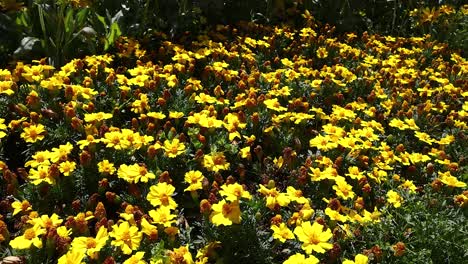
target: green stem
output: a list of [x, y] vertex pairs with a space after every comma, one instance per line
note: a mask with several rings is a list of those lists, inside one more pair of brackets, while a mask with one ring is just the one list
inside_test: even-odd
[[41, 28], [43, 35], [43, 40], [41, 42], [43, 49], [46, 49], [46, 45], [45, 44], [47, 39], [47, 35], [46, 30], [44, 19], [44, 15], [42, 7], [39, 5], [37, 5], [38, 9], [39, 17]]

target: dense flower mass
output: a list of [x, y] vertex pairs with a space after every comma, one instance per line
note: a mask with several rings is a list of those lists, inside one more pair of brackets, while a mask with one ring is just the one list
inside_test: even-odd
[[[429, 195], [437, 195], [448, 208], [466, 208], [468, 204], [466, 154], [468, 62], [463, 56], [426, 36], [408, 38], [363, 34], [334, 34], [331, 26], [319, 27], [307, 11], [303, 16], [307, 26], [300, 28], [262, 26], [254, 23], [241, 23], [237, 27], [220, 25], [200, 36], [190, 36], [190, 41], [171, 41], [165, 34], [155, 33], [153, 42], [142, 44], [130, 38], [119, 38], [116, 53], [75, 59], [56, 69], [41, 60], [28, 64], [19, 62], [10, 69], [0, 70], [0, 227], [0, 248], [2, 253], [67, 263], [227, 263], [239, 253], [248, 255], [256, 263], [383, 263], [391, 257], [401, 257], [415, 251], [412, 238], [415, 231], [409, 228], [389, 242], [362, 241], [365, 231], [402, 213], [418, 199], [433, 202]], [[431, 10], [425, 10], [421, 24], [433, 20]], [[269, 254], [252, 254], [262, 251]]]

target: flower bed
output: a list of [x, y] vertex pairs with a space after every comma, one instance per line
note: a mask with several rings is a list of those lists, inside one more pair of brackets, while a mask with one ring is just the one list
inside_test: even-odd
[[[28, 263], [144, 263], [320, 263], [403, 262], [432, 259], [456, 263], [467, 249], [465, 214], [468, 201], [466, 155], [467, 86], [468, 64], [465, 58], [427, 37], [398, 38], [367, 34], [334, 36], [331, 27], [316, 27], [310, 20], [309, 27], [299, 29], [260, 26], [252, 23], [241, 24], [238, 28], [223, 25], [183, 45], [171, 42], [162, 34], [146, 48], [133, 39], [120, 38], [117, 53], [74, 59], [58, 70], [41, 60], [0, 71], [0, 146], [1, 198], [0, 243], [3, 254], [21, 256]], [[456, 232], [456, 225], [466, 234]]]

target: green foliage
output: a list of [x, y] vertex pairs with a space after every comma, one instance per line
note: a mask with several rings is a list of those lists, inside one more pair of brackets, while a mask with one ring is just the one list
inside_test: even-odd
[[[343, 246], [345, 253], [349, 252], [350, 256], [377, 245], [383, 252], [382, 256], [374, 256], [374, 258], [386, 263], [464, 263], [468, 255], [468, 213], [467, 209], [452, 207], [450, 198], [442, 193], [437, 193], [428, 189], [424, 195], [405, 195], [405, 206], [400, 208], [389, 208], [379, 223], [363, 227], [358, 233], [355, 240]], [[405, 246], [401, 256], [396, 256], [394, 245], [399, 242], [403, 242]]]

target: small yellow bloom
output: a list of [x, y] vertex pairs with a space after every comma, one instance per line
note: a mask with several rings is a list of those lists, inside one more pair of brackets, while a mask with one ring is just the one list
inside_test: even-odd
[[283, 243], [288, 239], [294, 239], [294, 235], [292, 231], [287, 227], [285, 223], [281, 223], [278, 227], [278, 225], [273, 225], [270, 227], [273, 232], [273, 238], [277, 239], [281, 242]]
[[400, 207], [402, 202], [403, 202], [403, 198], [396, 192], [392, 190], [391, 190], [387, 192], [387, 202], [388, 202], [394, 206], [396, 208]]
[[205, 155], [204, 154], [203, 165], [206, 169], [210, 171], [217, 172], [221, 170], [225, 170], [229, 169], [230, 164], [231, 163], [227, 162], [226, 158], [223, 153], [219, 152], [215, 153], [210, 154], [212, 155]]
[[23, 130], [23, 131], [20, 136], [27, 142], [32, 143], [43, 140], [45, 136], [46, 129], [45, 128], [42, 124], [37, 124], [39, 125], [30, 125], [29, 127], [25, 127]]
[[164, 141], [164, 145], [163, 147], [167, 156], [171, 158], [174, 158], [184, 153], [186, 148], [184, 144], [183, 143], [179, 141], [180, 140], [176, 138], [171, 141], [167, 140]]
[[233, 202], [237, 201], [241, 198], [251, 199], [252, 198], [249, 192], [245, 190], [244, 190], [243, 186], [237, 183], [227, 185], [225, 184], [221, 186], [221, 190], [219, 191], [220, 195], [224, 196], [227, 201]]
[[60, 163], [59, 168], [60, 172], [63, 173], [64, 176], [68, 176], [74, 171], [76, 167], [76, 163], [72, 161], [73, 162], [67, 161], [63, 161], [65, 162]]
[[116, 169], [114, 166], [114, 163], [109, 162], [107, 159], [102, 161], [97, 164], [98, 166], [98, 171], [103, 174], [109, 175], [113, 175], [115, 173]]
[[149, 213], [154, 222], [154, 223], [163, 225], [165, 227], [169, 227], [174, 223], [177, 221], [174, 218], [177, 216], [170, 212], [171, 209], [167, 207], [161, 207], [155, 210], [150, 210]]
[[169, 207], [167, 208], [173, 209], [177, 208], [177, 204], [176, 203], [171, 196], [173, 195], [175, 191], [175, 187], [165, 182], [161, 182], [163, 183], [158, 183], [157, 185], [153, 185], [150, 187], [150, 191], [147, 196], [147, 200], [154, 206]]
[[201, 172], [197, 170], [195, 171], [194, 172], [193, 170], [186, 173], [184, 179], [186, 183], [191, 184], [183, 191], [195, 191], [201, 189], [202, 189], [202, 182], [204, 177]]
[[38, 225], [37, 225], [25, 230], [22, 236], [19, 236], [14, 239], [10, 241], [10, 246], [15, 249], [28, 249], [33, 245], [37, 248], [42, 248], [43, 244], [41, 239], [40, 236], [46, 233], [46, 229]]
[[11, 205], [14, 210], [13, 215], [13, 216], [19, 213], [20, 212], [27, 212], [33, 209], [32, 208], [31, 204], [26, 200], [23, 200], [22, 202], [16, 201], [14, 201]]
[[128, 222], [124, 222], [120, 224], [121, 225], [116, 224], [112, 226], [113, 231], [109, 233], [109, 237], [115, 238], [111, 241], [111, 245], [115, 246], [120, 248], [124, 254], [128, 255], [132, 253], [132, 251], [138, 249], [140, 242], [142, 238], [142, 232], [140, 232], [136, 226], [130, 226]]
[[301, 226], [297, 226], [294, 231], [299, 240], [299, 241], [303, 242], [302, 249], [306, 251], [307, 254], [311, 254], [314, 251], [320, 253], [324, 253], [333, 247], [332, 243], [328, 243], [329, 239], [333, 236], [330, 229], [328, 227], [324, 232], [323, 230], [324, 226], [318, 223], [314, 222], [312, 226], [309, 220], [308, 222], [304, 222]]
[[367, 264], [368, 262], [368, 257], [365, 255], [361, 254], [357, 254], [355, 257], [354, 261], [346, 259], [344, 260], [342, 264]]
[[145, 253], [146, 252], [140, 251], [138, 252], [137, 252], [129, 258], [122, 263], [125, 264], [146, 264], [146, 261], [143, 260], [143, 257]]
[[85, 256], [85, 251], [73, 248], [70, 250], [64, 255], [58, 259], [58, 264], [81, 264], [86, 263], [82, 261]]
[[241, 222], [241, 213], [238, 202], [226, 203], [226, 200], [222, 200], [218, 203], [213, 205], [212, 208], [213, 211], [210, 216], [210, 220], [213, 224], [217, 226], [222, 225], [228, 226], [233, 224], [233, 223], [237, 224]]
[[297, 253], [294, 255], [290, 256], [287, 260], [282, 263], [285, 264], [317, 264], [319, 263], [319, 259], [312, 255], [310, 255], [306, 258], [303, 254]]
[[72, 244], [72, 248], [82, 250], [92, 259], [96, 259], [98, 258], [98, 254], [102, 248], [106, 245], [107, 241], [109, 238], [107, 230], [104, 226], [101, 226], [98, 231], [95, 238], [91, 237], [77, 237], [73, 239]]

